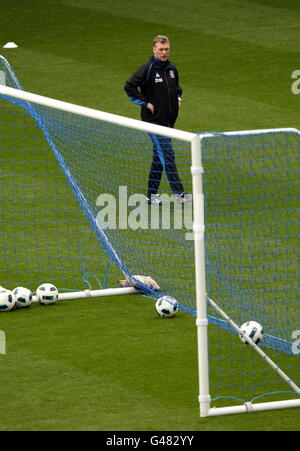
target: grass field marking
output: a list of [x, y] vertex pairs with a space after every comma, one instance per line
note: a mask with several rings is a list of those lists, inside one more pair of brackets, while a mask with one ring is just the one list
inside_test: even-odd
[[0, 330], [0, 355], [5, 355], [6, 353], [6, 335], [4, 331]]

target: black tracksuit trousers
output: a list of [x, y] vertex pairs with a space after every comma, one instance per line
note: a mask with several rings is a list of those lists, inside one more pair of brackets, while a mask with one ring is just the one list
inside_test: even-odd
[[153, 143], [153, 158], [148, 181], [148, 190], [147, 197], [150, 198], [158, 192], [163, 170], [165, 170], [171, 188], [174, 194], [180, 194], [184, 192], [183, 186], [179, 177], [175, 161], [175, 157], [170, 138], [165, 137], [152, 134], [149, 134]]

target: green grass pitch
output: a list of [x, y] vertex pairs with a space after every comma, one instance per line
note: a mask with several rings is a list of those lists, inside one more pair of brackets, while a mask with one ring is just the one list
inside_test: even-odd
[[[292, 72], [297, 69], [300, 40], [298, 30], [300, 7], [297, 0], [205, 0], [191, 0], [183, 6], [180, 0], [143, 2], [136, 0], [116, 0], [109, 2], [94, 0], [49, 0], [46, 4], [32, 0], [15, 0], [1, 6], [2, 18], [0, 47], [8, 41], [16, 41], [20, 48], [10, 50], [0, 48], [0, 53], [8, 59], [25, 89], [35, 93], [130, 117], [139, 118], [139, 109], [130, 103], [123, 91], [123, 85], [129, 74], [151, 54], [151, 40], [158, 32], [169, 35], [172, 42], [171, 58], [177, 63], [184, 92], [182, 108], [176, 128], [194, 132], [239, 130], [259, 128], [299, 127], [298, 116], [300, 97], [291, 93]], [[90, 300], [66, 301], [48, 308], [35, 305], [26, 310], [0, 316], [0, 330], [6, 331], [7, 355], [0, 355], [2, 386], [0, 397], [0, 430], [174, 430], [299, 430], [300, 409], [205, 419], [199, 419], [196, 343], [196, 328], [192, 317], [181, 312], [171, 321], [160, 320], [154, 312], [153, 303], [138, 295]]]

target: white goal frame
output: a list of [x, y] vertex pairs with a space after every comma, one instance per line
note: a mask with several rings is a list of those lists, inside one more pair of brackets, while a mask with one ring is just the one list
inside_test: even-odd
[[[257, 411], [295, 407], [300, 407], [300, 398], [291, 400], [262, 403], [246, 403], [242, 405], [225, 407], [211, 408], [210, 404], [211, 400], [209, 388], [208, 326], [207, 307], [209, 301], [206, 294], [205, 263], [205, 219], [204, 215], [203, 170], [202, 164], [201, 145], [204, 138], [218, 135], [204, 134], [196, 134], [160, 126], [76, 105], [5, 86], [0, 84], [0, 94], [36, 104], [78, 115], [85, 116], [94, 119], [112, 123], [117, 125], [184, 141], [190, 143], [191, 149], [191, 170], [193, 186], [194, 212], [194, 221], [193, 225], [195, 256], [196, 292], [197, 317], [196, 321], [197, 331], [199, 380], [199, 394], [200, 416], [204, 417], [231, 414], [253, 412]], [[127, 288], [114, 288], [102, 290], [89, 290], [73, 293], [59, 293], [59, 300], [95, 297], [138, 293], [133, 287]], [[224, 133], [230, 135], [281, 132], [293, 132], [300, 133], [296, 128], [283, 128], [281, 129], [272, 129]], [[238, 328], [212, 300], [218, 313], [227, 321]], [[300, 393], [300, 389], [295, 385], [289, 384], [294, 388], [295, 392]], [[254, 347], [251, 339], [247, 340]], [[262, 352], [264, 360], [266, 355]]]

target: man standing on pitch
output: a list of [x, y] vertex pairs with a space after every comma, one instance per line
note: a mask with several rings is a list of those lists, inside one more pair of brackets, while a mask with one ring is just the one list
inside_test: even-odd
[[[134, 73], [127, 81], [124, 88], [131, 101], [136, 104], [141, 106], [141, 117], [143, 121], [149, 122], [168, 127], [174, 127], [176, 121], [181, 100], [182, 90], [179, 84], [179, 79], [177, 70], [174, 64], [168, 60], [170, 49], [170, 40], [165, 36], [160, 35], [154, 38], [153, 45], [153, 56]], [[158, 190], [164, 168], [172, 190], [180, 201], [185, 202], [185, 193], [176, 168], [174, 152], [171, 143], [171, 139], [157, 135], [150, 134], [153, 144], [153, 158], [148, 181], [148, 190], [147, 197], [148, 203], [160, 204]]]

